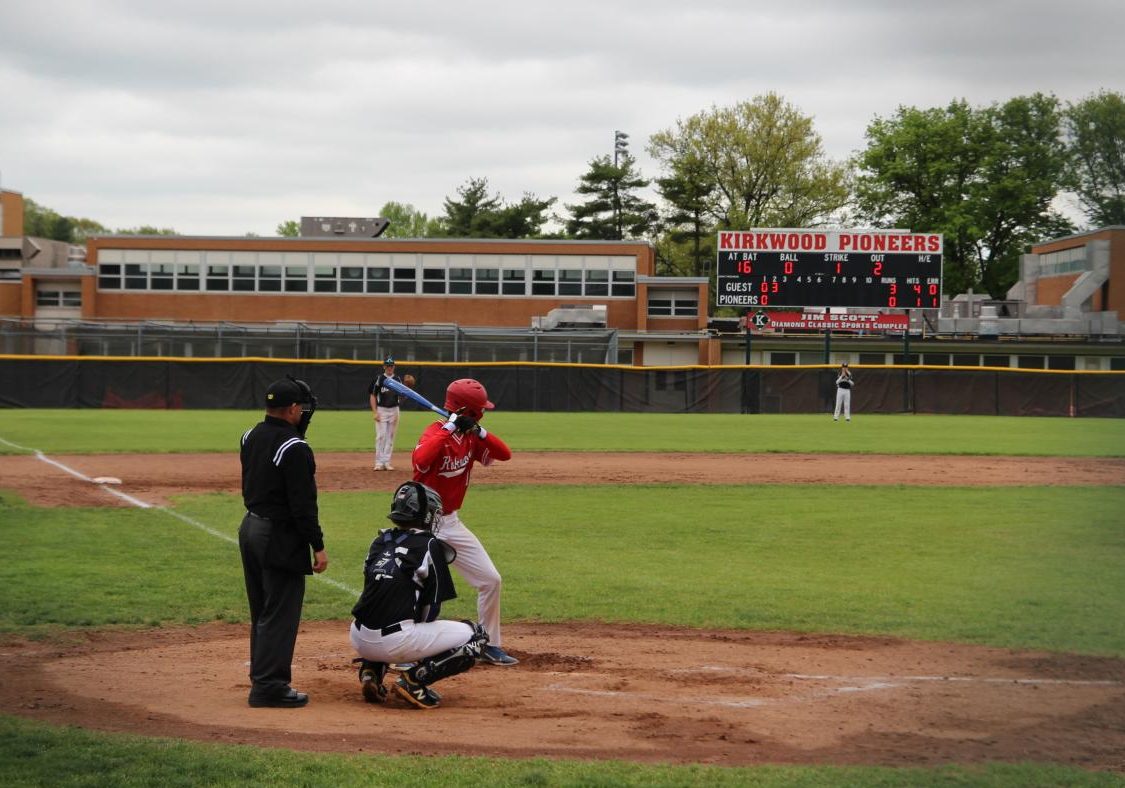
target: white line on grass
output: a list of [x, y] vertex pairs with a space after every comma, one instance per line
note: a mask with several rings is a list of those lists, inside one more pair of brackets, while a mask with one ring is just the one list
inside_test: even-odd
[[[104, 491], [121, 499], [138, 508], [160, 511], [216, 537], [237, 546], [237, 539], [192, 518], [161, 505], [152, 504], [114, 489], [106, 484], [98, 482], [82, 473], [46, 455], [41, 451], [19, 445], [0, 437], [0, 442], [15, 449], [31, 453], [39, 460], [81, 480], [94, 484]], [[313, 578], [344, 591], [353, 596], [358, 596], [359, 592], [345, 584], [321, 574], [314, 574]]]

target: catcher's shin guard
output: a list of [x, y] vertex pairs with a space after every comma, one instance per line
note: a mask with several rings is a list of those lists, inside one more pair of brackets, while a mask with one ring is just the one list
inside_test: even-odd
[[462, 673], [473, 667], [480, 655], [481, 650], [488, 640], [487, 634], [480, 626], [465, 621], [473, 627], [473, 636], [462, 646], [439, 653], [421, 660], [406, 672], [412, 682], [424, 685], [429, 685], [437, 681]]

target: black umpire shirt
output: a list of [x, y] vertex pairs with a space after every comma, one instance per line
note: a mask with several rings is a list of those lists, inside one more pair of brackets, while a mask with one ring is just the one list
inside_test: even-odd
[[312, 449], [291, 424], [284, 420], [267, 415], [264, 420], [243, 434], [241, 445], [242, 484], [244, 504], [249, 513], [271, 521], [270, 543], [267, 552], [267, 561], [276, 568], [312, 574], [310, 548], [316, 552], [324, 549], [323, 533], [319, 523], [315, 475], [316, 467]]

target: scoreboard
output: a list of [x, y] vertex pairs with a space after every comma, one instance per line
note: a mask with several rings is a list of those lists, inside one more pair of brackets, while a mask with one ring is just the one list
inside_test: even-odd
[[752, 307], [861, 307], [909, 309], [935, 309], [941, 306], [941, 286], [943, 239], [941, 234], [920, 234], [898, 231], [774, 229], [756, 229], [744, 231], [719, 231], [717, 247], [717, 306]]

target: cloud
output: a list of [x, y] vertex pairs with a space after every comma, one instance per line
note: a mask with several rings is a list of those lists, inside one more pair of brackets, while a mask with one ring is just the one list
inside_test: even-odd
[[154, 224], [193, 234], [271, 234], [278, 222], [303, 215], [373, 215], [388, 200], [411, 203], [433, 216], [469, 177], [485, 177], [506, 199], [517, 200], [525, 192], [575, 203], [574, 188], [591, 158], [612, 153], [614, 129], [627, 130], [643, 173], [658, 175], [644, 151], [648, 136], [702, 110], [775, 91], [814, 119], [828, 154], [839, 159], [863, 147], [865, 126], [901, 105], [941, 106], [958, 97], [980, 105], [1042, 90], [1073, 101], [1102, 88], [1121, 90], [1125, 59], [1117, 40], [1125, 15], [1121, 3], [1084, 0], [1065, 5], [1009, 0], [933, 3], [862, 0], [846, 4], [801, 0], [784, 3], [631, 1], [554, 4], [503, 2], [392, 4], [361, 2], [143, 2], [139, 0], [13, 0], [0, 6], [0, 93], [10, 109], [0, 127], [1, 183], [65, 214], [93, 218], [114, 227]]

